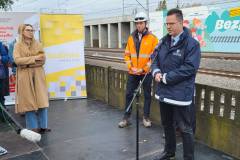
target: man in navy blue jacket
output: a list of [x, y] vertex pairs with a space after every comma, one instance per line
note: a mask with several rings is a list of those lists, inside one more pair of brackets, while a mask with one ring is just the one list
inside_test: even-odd
[[160, 106], [161, 121], [164, 129], [165, 137], [165, 146], [164, 151], [157, 160], [169, 160], [175, 158], [176, 142], [175, 129], [178, 128], [181, 132], [183, 143], [183, 154], [184, 160], [194, 160], [194, 138], [192, 126], [192, 113], [191, 109], [192, 99], [194, 95], [195, 81], [196, 74], [199, 67], [201, 55], [199, 43], [191, 37], [187, 28], [183, 28], [183, 15], [181, 10], [177, 9], [172, 9], [167, 12], [166, 25], [168, 33], [165, 37], [164, 36], [156, 48], [154, 54], [156, 58], [153, 62], [152, 69], [152, 73], [155, 80], [158, 83], [155, 97], [159, 100]]

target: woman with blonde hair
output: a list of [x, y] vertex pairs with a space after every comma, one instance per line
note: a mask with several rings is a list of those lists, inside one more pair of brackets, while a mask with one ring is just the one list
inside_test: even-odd
[[45, 57], [43, 49], [40, 43], [34, 39], [34, 31], [32, 25], [28, 24], [25, 24], [20, 26], [19, 42], [16, 43], [14, 47], [14, 51], [13, 55], [15, 63], [17, 64], [16, 81], [16, 98], [15, 109], [16, 113], [25, 113], [26, 128], [30, 129], [36, 132], [40, 132], [41, 133], [51, 131], [48, 127], [48, 109], [47, 109], [49, 105], [45, 74], [43, 66], [45, 62]]

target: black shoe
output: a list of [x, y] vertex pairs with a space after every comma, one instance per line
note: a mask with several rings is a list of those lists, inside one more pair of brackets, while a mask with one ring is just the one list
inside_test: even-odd
[[47, 128], [40, 128], [40, 133], [43, 134], [47, 132], [51, 132], [51, 129]]
[[153, 160], [175, 160], [175, 154], [174, 153], [170, 153], [165, 152], [161, 153], [161, 155], [156, 159]]

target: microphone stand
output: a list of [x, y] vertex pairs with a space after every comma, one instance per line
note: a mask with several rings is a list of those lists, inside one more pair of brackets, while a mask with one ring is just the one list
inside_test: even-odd
[[[136, 106], [136, 160], [139, 160], [139, 103], [140, 91], [144, 81], [145, 81], [146, 77], [149, 73], [153, 63], [155, 60], [157, 56], [157, 52], [156, 55], [154, 55], [156, 51], [155, 49], [153, 53], [154, 57], [150, 66], [150, 67], [149, 71], [145, 74], [143, 78], [138, 85], [137, 89], [135, 89], [133, 97], [131, 101], [126, 110], [127, 113], [130, 109], [136, 97], [136, 104], [135, 102]], [[151, 59], [151, 56], [150, 57]]]

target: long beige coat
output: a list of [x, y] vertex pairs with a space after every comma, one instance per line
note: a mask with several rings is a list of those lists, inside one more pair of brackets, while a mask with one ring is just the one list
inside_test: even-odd
[[21, 113], [29, 111], [35, 111], [39, 109], [40, 108], [45, 108], [49, 106], [47, 86], [46, 85], [46, 81], [45, 74], [43, 66], [44, 62], [40, 64], [35, 61], [36, 55], [43, 51], [42, 47], [39, 42], [35, 41], [33, 41], [31, 47], [28, 47], [25, 43], [21, 42], [17, 43], [16, 44], [14, 48], [14, 60], [18, 67], [17, 66], [16, 88], [16, 99], [15, 112], [17, 113]]

